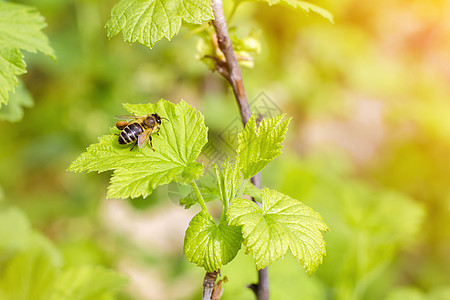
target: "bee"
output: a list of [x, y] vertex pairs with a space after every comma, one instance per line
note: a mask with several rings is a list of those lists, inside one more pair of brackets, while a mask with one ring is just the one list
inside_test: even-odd
[[168, 121], [168, 118], [161, 117], [156, 113], [143, 116], [128, 115], [116, 116], [116, 118], [123, 119], [127, 119], [130, 121], [118, 121], [115, 126], [120, 130], [122, 130], [118, 138], [118, 143], [122, 145], [129, 144], [136, 142], [130, 150], [131, 151], [137, 144], [139, 148], [143, 148], [147, 141], [149, 141], [151, 149], [155, 151], [152, 144], [152, 139], [151, 134], [155, 133], [159, 135], [160, 127], [163, 118]]

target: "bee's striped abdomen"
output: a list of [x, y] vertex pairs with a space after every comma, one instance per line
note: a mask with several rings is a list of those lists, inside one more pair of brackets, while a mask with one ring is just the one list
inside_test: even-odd
[[139, 135], [143, 132], [143, 129], [140, 124], [136, 123], [131, 123], [123, 129], [119, 136], [118, 140], [119, 144], [129, 144], [137, 140]]

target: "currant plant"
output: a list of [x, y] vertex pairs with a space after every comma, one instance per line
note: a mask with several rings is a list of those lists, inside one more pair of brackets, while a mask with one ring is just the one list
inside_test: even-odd
[[[273, 118], [263, 119], [258, 128], [255, 116], [252, 116], [238, 138], [238, 145], [235, 158], [228, 158], [221, 166], [215, 165], [215, 187], [211, 187], [211, 194], [216, 194], [222, 205], [222, 212], [220, 220], [215, 220], [209, 212], [197, 182], [203, 173], [203, 165], [196, 161], [207, 141], [207, 130], [203, 115], [184, 101], [174, 104], [163, 99], [154, 104], [124, 104], [128, 112], [137, 115], [146, 115], [154, 112], [171, 120], [162, 125], [159, 134], [154, 136], [153, 142], [154, 152], [149, 146], [130, 152], [130, 147], [119, 145], [117, 135], [120, 131], [116, 128], [111, 128], [110, 133], [99, 138], [99, 142], [90, 146], [69, 167], [69, 171], [113, 171], [108, 189], [107, 198], [132, 198], [150, 195], [156, 187], [173, 182], [192, 186], [196, 197], [190, 204], [198, 203], [202, 209], [191, 221], [185, 235], [184, 252], [188, 260], [210, 272], [218, 271], [224, 265], [232, 261], [240, 249], [242, 244], [252, 253], [258, 269], [264, 268], [284, 256], [289, 248], [310, 276], [317, 268], [325, 255], [325, 242], [321, 233], [329, 229], [319, 214], [299, 201], [277, 191], [266, 188], [261, 190], [254, 187], [248, 188], [250, 178], [261, 171], [273, 160], [281, 154], [282, 145], [290, 120], [281, 115]], [[245, 193], [259, 199], [262, 209], [254, 202], [245, 198]]]

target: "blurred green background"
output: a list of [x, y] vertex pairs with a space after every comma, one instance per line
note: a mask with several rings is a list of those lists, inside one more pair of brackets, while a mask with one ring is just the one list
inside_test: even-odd
[[[270, 268], [270, 292], [273, 299], [450, 299], [450, 159], [450, 25], [448, 1], [386, 1], [325, 0], [317, 3], [334, 13], [335, 25], [317, 16], [281, 6], [270, 7], [264, 3], [243, 2], [229, 24], [235, 37], [257, 36], [262, 52], [254, 57], [254, 68], [242, 70], [249, 100], [256, 99], [262, 92], [284, 112], [293, 117], [283, 155], [262, 172], [263, 184], [297, 198], [321, 213], [331, 230], [326, 234], [327, 256], [315, 275], [309, 279], [290, 254]], [[169, 197], [174, 187], [160, 188], [149, 199], [105, 200], [109, 174], [74, 174], [65, 171], [72, 161], [115, 123], [114, 115], [126, 113], [120, 103], [154, 102], [162, 98], [176, 102], [185, 99], [204, 114], [211, 138], [215, 140], [239, 114], [233, 95], [226, 82], [196, 58], [199, 37], [185, 28], [171, 41], [162, 40], [151, 50], [137, 44], [129, 46], [119, 35], [108, 41], [104, 27], [115, 0], [28, 0], [18, 2], [35, 6], [46, 19], [48, 26], [45, 30], [58, 58], [56, 62], [41, 54], [26, 54], [28, 73], [21, 78], [34, 101], [34, 106], [25, 110], [23, 119], [15, 123], [0, 121], [3, 142], [0, 151], [0, 195], [2, 207], [17, 206], [25, 212], [34, 227], [51, 239], [62, 252], [66, 266], [101, 264], [118, 270], [131, 280], [118, 299], [199, 299], [204, 271], [186, 261], [182, 252], [183, 233], [198, 208], [185, 210]], [[253, 299], [252, 293], [244, 285], [257, 279], [251, 257], [242, 250], [236, 260], [223, 268], [222, 274], [228, 276], [223, 299]]]

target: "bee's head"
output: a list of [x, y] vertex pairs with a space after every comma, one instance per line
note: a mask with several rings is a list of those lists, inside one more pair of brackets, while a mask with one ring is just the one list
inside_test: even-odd
[[156, 113], [152, 114], [152, 115], [155, 119], [158, 124], [161, 124], [161, 117]]
[[164, 119], [168, 121], [168, 119], [164, 117], [160, 117], [157, 113], [156, 113], [152, 114], [152, 115], [155, 119], [158, 124], [161, 124], [162, 123], [162, 119]]

